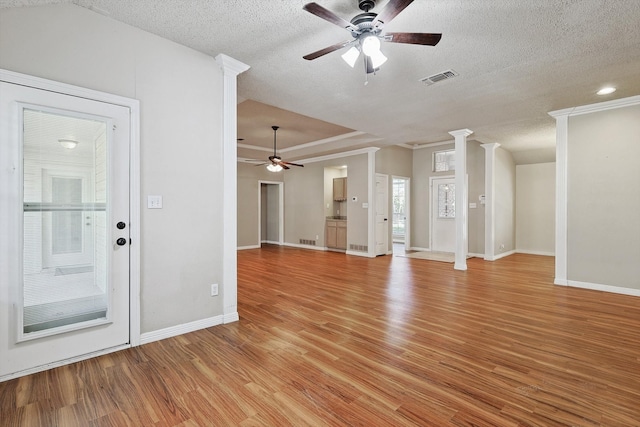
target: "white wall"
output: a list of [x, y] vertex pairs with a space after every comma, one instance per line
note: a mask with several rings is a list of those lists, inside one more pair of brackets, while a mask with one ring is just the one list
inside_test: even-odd
[[[213, 58], [71, 4], [59, 4], [50, 6], [0, 9], [0, 68], [137, 99], [141, 106], [141, 192], [143, 200], [141, 224], [141, 329], [143, 333], [222, 315], [222, 298], [210, 298], [210, 284], [222, 282], [222, 247], [221, 170], [212, 166], [222, 157], [222, 130], [223, 86], [222, 71]], [[148, 194], [163, 195], [163, 210], [146, 210], [144, 202]]]
[[547, 163], [520, 165], [516, 165], [516, 248], [518, 252], [553, 256], [555, 252], [555, 173], [556, 163]]
[[640, 290], [640, 168], [637, 163], [640, 158], [640, 105], [633, 105], [569, 117], [567, 176], [567, 278], [571, 282], [610, 286], [636, 290]]

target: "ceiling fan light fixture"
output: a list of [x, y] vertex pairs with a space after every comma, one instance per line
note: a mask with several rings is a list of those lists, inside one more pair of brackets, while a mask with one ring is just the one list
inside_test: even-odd
[[372, 34], [365, 37], [362, 41], [362, 50], [365, 55], [372, 57], [377, 54], [381, 53], [380, 50], [380, 41], [378, 37]]
[[354, 68], [356, 62], [360, 54], [360, 52], [358, 48], [354, 46], [353, 45], [350, 49], [341, 56], [346, 63], [352, 68]]
[[279, 164], [275, 164], [271, 163], [273, 164], [269, 164], [265, 167], [271, 172], [280, 172], [283, 168]]
[[387, 57], [380, 51], [378, 50], [377, 52], [372, 55], [370, 55], [372, 65], [374, 69], [377, 69], [387, 61]]

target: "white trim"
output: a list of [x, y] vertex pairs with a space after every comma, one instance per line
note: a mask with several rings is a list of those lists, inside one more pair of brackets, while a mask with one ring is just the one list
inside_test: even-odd
[[527, 254], [534, 255], [549, 256], [554, 257], [555, 255], [553, 252], [539, 251], [524, 250], [520, 249], [515, 249], [516, 253]]
[[259, 245], [248, 245], [250, 246], [245, 246], [237, 247], [237, 250], [244, 250], [255, 249], [259, 249], [262, 247]]
[[563, 116], [573, 116], [608, 110], [636, 105], [640, 104], [640, 95], [608, 101], [574, 107], [549, 112], [548, 114], [555, 118]]
[[[367, 134], [361, 131], [352, 132], [331, 137], [320, 140], [305, 143], [291, 147], [286, 148], [279, 150], [281, 153], [285, 153], [301, 149], [322, 145], [347, 139]], [[377, 138], [372, 141], [381, 139]]]
[[[366, 132], [359, 131], [355, 131], [344, 134], [338, 135], [331, 137], [302, 144], [277, 150], [281, 153], [285, 153], [295, 151], [301, 149], [322, 145], [347, 139], [354, 137], [360, 136], [366, 134]], [[243, 143], [238, 143], [236, 147], [247, 149], [259, 151], [270, 152], [270, 153], [274, 150], [271, 148], [262, 147]], [[382, 138], [375, 138], [368, 142], [380, 140]]]
[[[405, 251], [410, 249], [411, 233], [411, 205], [410, 201], [411, 197], [411, 178], [402, 176], [395, 175], [391, 175], [391, 188], [392, 188], [390, 200], [390, 204], [392, 204], [393, 190], [393, 180], [397, 179], [401, 179], [405, 181], [405, 203], [406, 215], [405, 226], [404, 245]], [[391, 228], [392, 234], [392, 246], [393, 244], [393, 218], [391, 222], [392, 226]], [[393, 209], [391, 209], [391, 215], [393, 215]]]
[[555, 215], [555, 278], [554, 282], [562, 283], [566, 283], [567, 279], [568, 241], [568, 115], [556, 117], [556, 187], [555, 202], [556, 206]]
[[376, 256], [376, 209], [375, 205], [376, 201], [376, 187], [375, 154], [378, 149], [373, 150], [368, 150], [367, 163], [367, 195], [368, 199], [367, 218], [367, 256], [372, 258]]
[[[280, 181], [275, 181], [259, 180], [258, 183], [258, 242], [271, 244], [282, 245], [284, 241], [284, 190], [283, 188], [284, 182]], [[279, 199], [278, 210], [278, 242], [266, 241], [262, 241], [262, 184], [269, 185], [278, 185], [278, 195]]]
[[467, 256], [469, 258], [473, 257], [478, 258], [484, 258], [484, 254], [480, 253], [468, 253]]
[[222, 254], [221, 265], [222, 271], [221, 290], [223, 301], [223, 317], [237, 312], [237, 144], [237, 76], [251, 67], [226, 55], [220, 54], [215, 57], [216, 62], [220, 65], [223, 73], [223, 98], [221, 139], [222, 143], [222, 154], [220, 163], [223, 169], [222, 186], [223, 190], [222, 199], [222, 220], [220, 224], [222, 239]]
[[223, 322], [224, 324], [231, 323], [239, 321], [239, 313], [237, 312], [233, 312], [235, 313], [228, 313], [223, 316]]
[[465, 129], [448, 132], [455, 138], [455, 178], [456, 192], [455, 196], [456, 210], [456, 216], [455, 220], [456, 226], [456, 245], [454, 269], [463, 271], [467, 269], [466, 263], [468, 248], [468, 193], [467, 160], [467, 136], [471, 135], [473, 131]]
[[415, 251], [426, 251], [430, 252], [432, 250], [429, 248], [415, 247], [411, 247], [410, 250]]
[[223, 315], [219, 315], [213, 317], [199, 320], [166, 328], [142, 334], [141, 339], [141, 345], [168, 338], [211, 327], [223, 324]]
[[378, 151], [380, 149], [376, 147], [370, 147], [366, 148], [360, 149], [350, 151], [332, 154], [310, 158], [298, 160], [295, 162], [303, 164], [319, 162], [335, 159], [340, 159], [346, 157], [369, 153]]
[[29, 375], [40, 372], [75, 363], [85, 360], [116, 352], [133, 347], [131, 345], [127, 344], [97, 351], [51, 363], [8, 374], [9, 375], [0, 376], [0, 383], [6, 381], [20, 377]]
[[277, 245], [281, 245], [281, 243], [277, 241], [262, 240], [261, 243], [262, 244], [268, 244]]
[[140, 341], [141, 321], [140, 291], [141, 281], [141, 269], [140, 244], [141, 238], [140, 191], [140, 104], [139, 100], [54, 81], [6, 70], [0, 68], [0, 81], [41, 89], [53, 92], [116, 105], [128, 108], [130, 112], [130, 182], [129, 186], [130, 196], [130, 228], [129, 232], [132, 244], [130, 246], [130, 290], [129, 313], [129, 336], [130, 344], [134, 346], [139, 345]]
[[376, 256], [375, 254], [371, 254], [367, 252], [363, 252], [347, 250], [345, 253], [347, 255], [357, 256], [369, 258], [376, 258]]
[[495, 167], [496, 149], [501, 145], [498, 143], [480, 144], [485, 151], [485, 238], [484, 259], [488, 261], [495, 260], [495, 189], [496, 185], [495, 172]]
[[328, 248], [321, 246], [305, 245], [301, 244], [289, 243], [285, 242], [284, 241], [283, 246], [290, 247], [315, 250], [324, 251], [328, 250]]
[[514, 254], [517, 252], [515, 250], [511, 250], [509, 251], [495, 255], [493, 259], [494, 261]]
[[430, 148], [438, 146], [449, 145], [454, 145], [456, 141], [454, 141], [448, 140], [450, 141], [445, 141], [439, 142], [429, 143], [418, 145], [411, 146], [414, 150], [426, 148]]
[[640, 289], [629, 288], [609, 285], [577, 281], [569, 280], [563, 285], [578, 288], [587, 289], [606, 292], [626, 295], [640, 297]]

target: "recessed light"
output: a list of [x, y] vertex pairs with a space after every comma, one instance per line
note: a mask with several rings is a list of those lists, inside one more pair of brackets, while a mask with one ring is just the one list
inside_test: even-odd
[[597, 90], [597, 95], [607, 95], [612, 93], [616, 91], [616, 88], [612, 87], [603, 87], [603, 88], [598, 91]]

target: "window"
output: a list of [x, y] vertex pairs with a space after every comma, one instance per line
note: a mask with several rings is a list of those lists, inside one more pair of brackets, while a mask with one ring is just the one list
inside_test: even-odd
[[441, 151], [434, 152], [433, 157], [433, 172], [440, 172], [451, 171], [455, 170], [455, 150], [447, 150]]
[[455, 184], [438, 184], [438, 217], [442, 219], [445, 218], [455, 218]]

